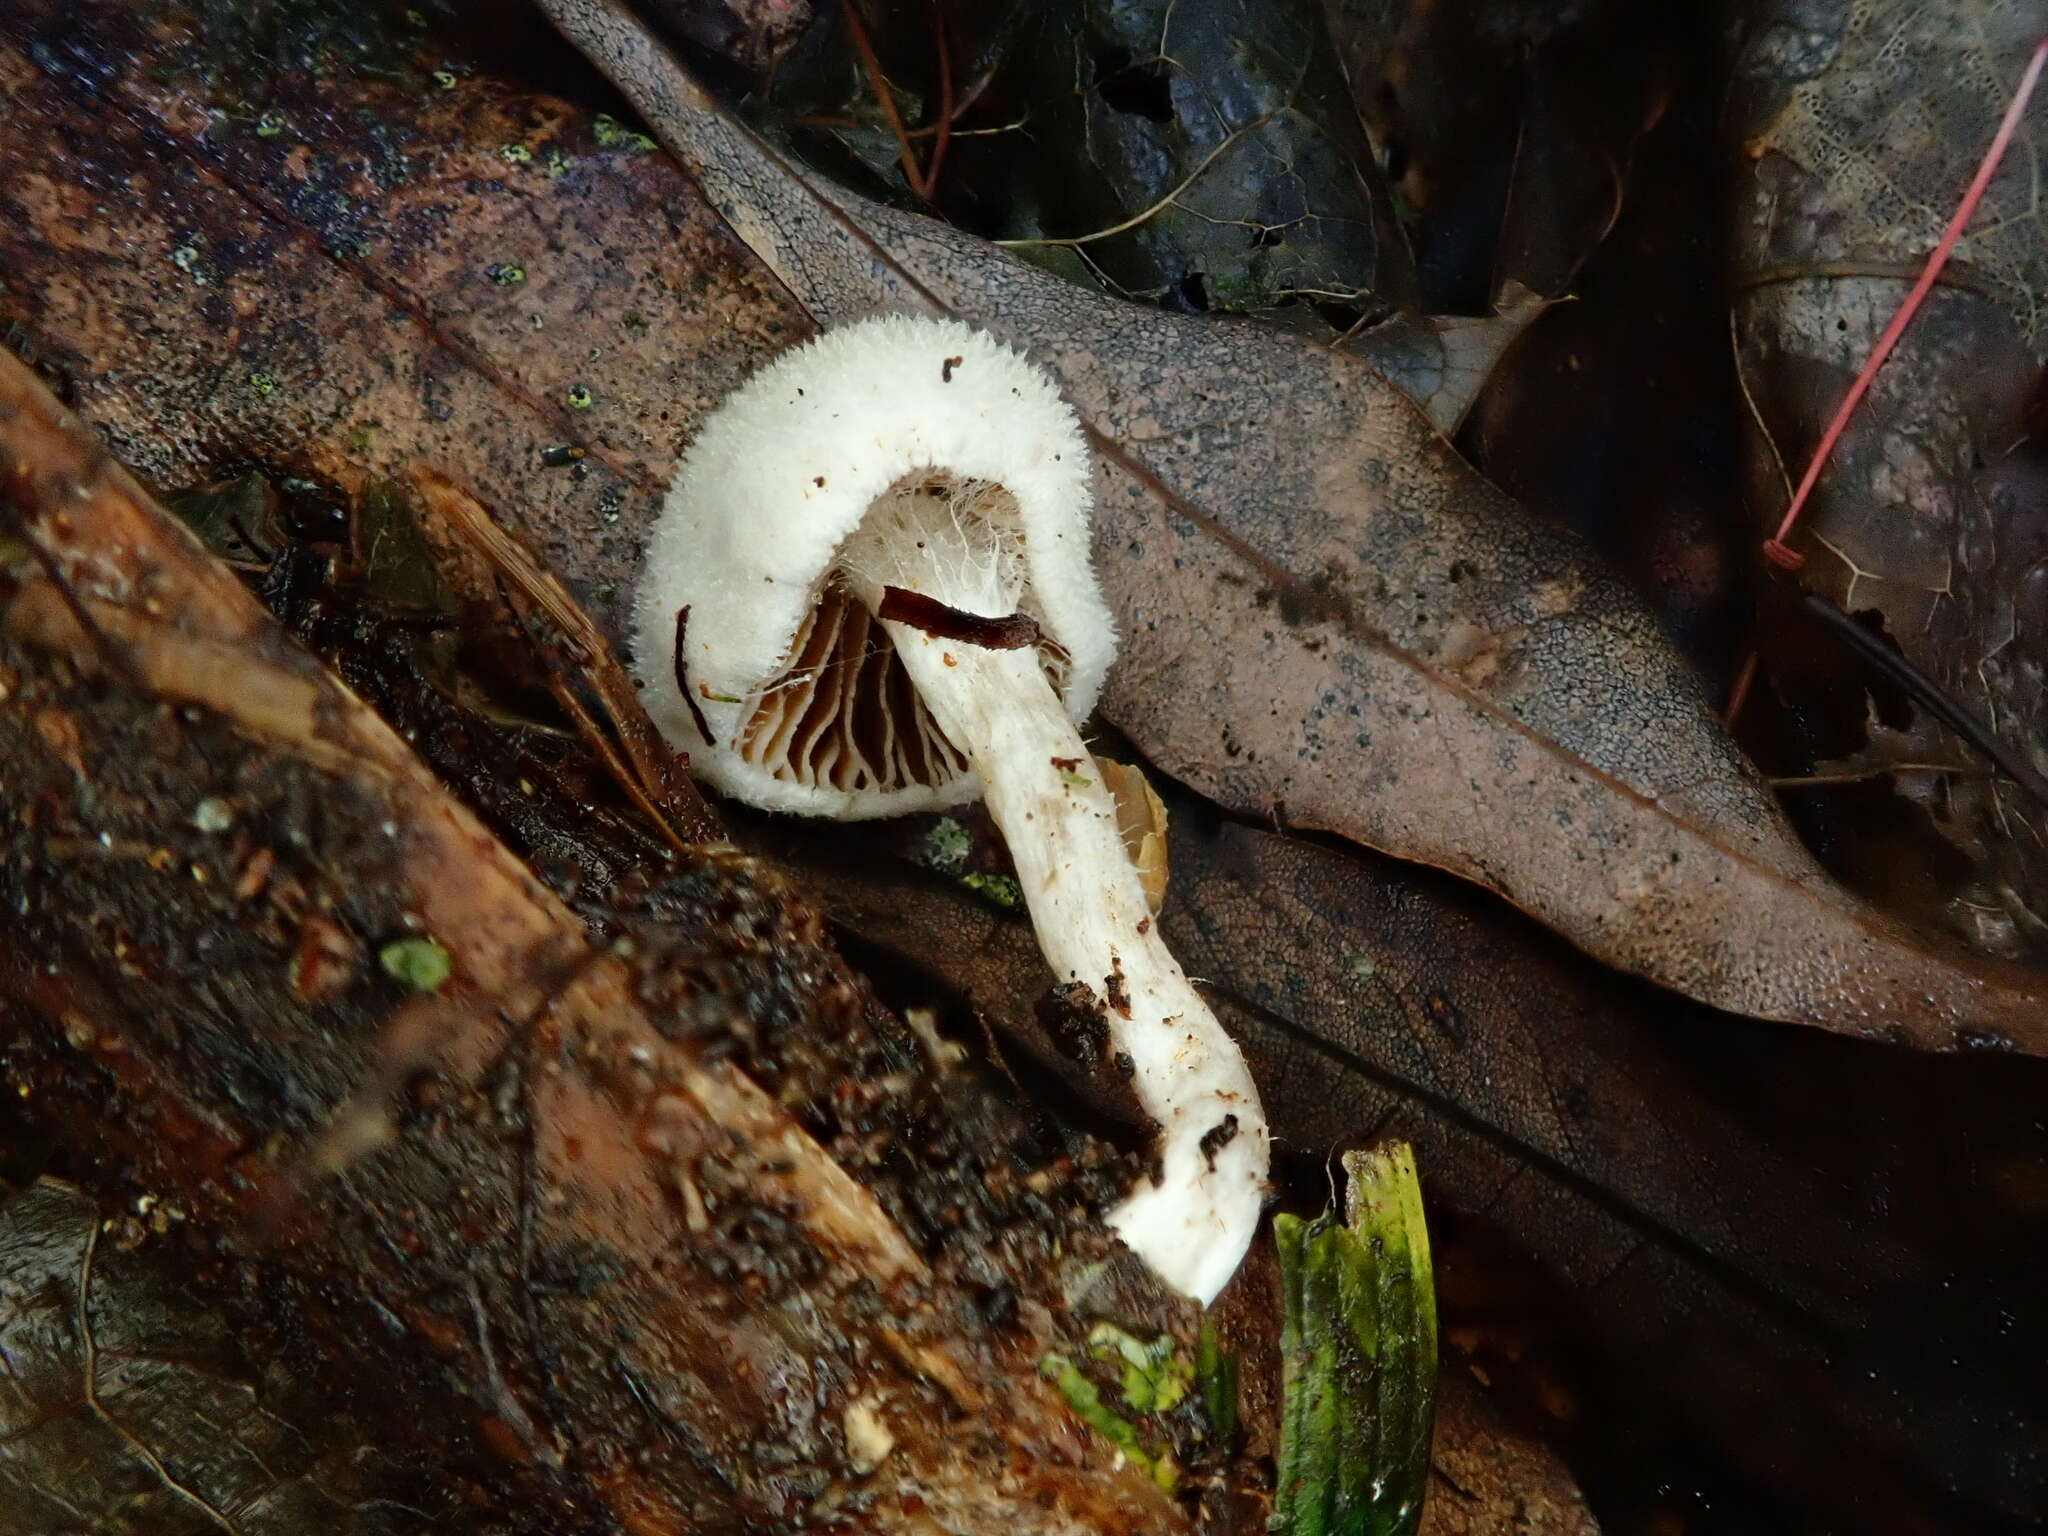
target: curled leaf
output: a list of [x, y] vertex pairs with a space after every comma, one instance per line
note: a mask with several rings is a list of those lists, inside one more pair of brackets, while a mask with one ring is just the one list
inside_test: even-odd
[[1139, 873], [1150, 909], [1156, 916], [1164, 899], [1168, 884], [1167, 815], [1165, 806], [1140, 769], [1098, 757], [1095, 763], [1116, 803], [1119, 829], [1125, 847]]

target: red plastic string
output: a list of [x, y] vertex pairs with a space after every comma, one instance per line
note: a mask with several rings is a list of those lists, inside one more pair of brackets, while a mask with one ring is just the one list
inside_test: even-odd
[[2048, 37], [2037, 46], [1980, 167], [1917, 280], [1834, 413], [1795, 492], [1776, 536], [1762, 543], [1763, 552], [1773, 563], [1792, 571], [1804, 566], [1804, 558], [1785, 543], [1850, 417], [1940, 275], [2003, 158], [2048, 59]]

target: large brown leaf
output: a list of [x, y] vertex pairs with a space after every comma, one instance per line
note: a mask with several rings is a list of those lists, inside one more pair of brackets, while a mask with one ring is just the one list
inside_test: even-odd
[[1695, 682], [1642, 606], [1572, 540], [1531, 523], [1470, 472], [1401, 393], [1356, 358], [1251, 325], [1172, 317], [1093, 294], [998, 256], [976, 239], [805, 178], [724, 113], [617, 0], [543, 0], [543, 8], [623, 88], [732, 224], [813, 316], [827, 324], [877, 309], [951, 310], [1028, 347], [1057, 369], [1102, 449], [1098, 538], [1106, 584], [1129, 636], [1103, 712], [1166, 769], [1225, 806], [1354, 838], [1485, 882], [1603, 959], [1729, 1009], [1940, 1047], [1988, 1042], [2048, 1051], [2048, 1026], [2033, 978], [1984, 974], [1919, 950], [1894, 927], [1828, 885], [1704, 707]]

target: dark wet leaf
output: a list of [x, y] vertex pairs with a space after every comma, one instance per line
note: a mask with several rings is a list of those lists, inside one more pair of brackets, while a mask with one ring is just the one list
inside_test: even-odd
[[985, 161], [1016, 191], [1011, 211], [991, 233], [1030, 240], [1084, 237], [1115, 228], [1123, 232], [1065, 248], [1110, 288], [1175, 309], [1244, 311], [1297, 302], [1358, 314], [1415, 307], [1417, 295], [1406, 245], [1332, 53], [1317, 0], [1064, 0], [1036, 7], [996, 84], [1024, 103], [1028, 116], [1006, 167], [999, 146]]
[[2048, 1050], [2048, 1018], [2037, 978], [1923, 951], [1890, 922], [1829, 886], [1708, 711], [1694, 678], [1642, 605], [1569, 538], [1533, 525], [1459, 461], [1401, 393], [1352, 356], [1247, 324], [1165, 315], [1082, 291], [937, 224], [804, 179], [719, 109], [616, 0], [545, 0], [545, 8], [625, 89], [749, 243], [817, 318], [828, 323], [884, 307], [954, 311], [1026, 346], [1057, 368], [1103, 453], [1096, 524], [1106, 590], [1128, 636], [1102, 710], [1158, 764], [1220, 804], [1387, 849], [1485, 882], [1608, 962], [1732, 1010], [1945, 1048], [1984, 1041]]
[[422, 1464], [379, 1423], [361, 1421], [301, 1379], [280, 1354], [252, 1355], [250, 1338], [190, 1287], [182, 1227], [187, 1215], [175, 1202], [145, 1197], [104, 1226], [95, 1203], [70, 1186], [47, 1180], [0, 1201], [0, 1351], [10, 1389], [0, 1396], [0, 1534], [22, 1536], [93, 1532], [108, 1536], [301, 1536], [424, 1536], [431, 1532], [485, 1533], [516, 1528], [464, 1507], [475, 1493], [443, 1467]]
[[[1749, 480], [1758, 536], [1774, 530], [1825, 423], [1882, 333], [1962, 196], [2048, 19], [2037, 0], [1975, 0], [1953, 7], [1894, 0], [1854, 8], [1763, 0], [1746, 8], [1732, 130], [1742, 166], [1732, 220], [1741, 362], [1768, 436], [1753, 439]], [[1852, 419], [1793, 542], [1808, 558], [1797, 582], [1878, 623], [1894, 645], [2040, 770], [2048, 764], [2048, 450], [2025, 418], [2048, 357], [2048, 237], [2041, 214], [2039, 164], [2048, 154], [2048, 119], [2035, 104], [1946, 272]], [[1791, 771], [1874, 775], [1897, 790], [1876, 836], [1906, 872], [1862, 870], [1929, 928], [1944, 928], [1991, 954], [2048, 957], [2048, 819], [2033, 798], [2003, 776], [1939, 771], [1968, 757], [1949, 731], [1922, 709], [1872, 691], [1819, 630], [1778, 621], [1766, 635], [1767, 669], [1805, 731], [1807, 761]], [[1816, 790], [1816, 811], [1856, 810], [1855, 800]]]
[[400, 488], [388, 483], [370, 486], [355, 504], [352, 531], [363, 585], [369, 594], [384, 602], [406, 605], [442, 614], [453, 608], [453, 598], [409, 500]]
[[1007, 200], [1004, 185], [970, 170], [982, 161], [981, 140], [1003, 139], [1017, 130], [1020, 107], [993, 86], [1039, 0], [992, 0], [972, 7], [925, 0], [862, 0], [858, 7], [832, 6], [770, 76], [755, 79], [749, 110], [765, 131], [785, 137], [797, 154], [827, 173], [860, 181], [878, 194], [916, 205], [935, 201], [951, 208], [1001, 209]]
[[287, 71], [391, 72], [406, 69], [411, 52], [424, 40], [432, 20], [445, 19], [455, 0], [423, 0], [417, 5], [384, 7], [339, 0], [195, 0], [204, 48], [198, 59], [212, 72], [255, 84]]
[[1071, 0], [972, 7], [869, 0], [862, 24], [823, 28], [766, 87], [778, 119], [769, 123], [826, 175], [852, 176], [907, 205], [930, 205], [966, 228], [1018, 242], [1019, 253], [1055, 272], [1179, 310], [1241, 311], [1290, 304], [1312, 307], [1304, 324], [1345, 329], [1364, 318], [1416, 307], [1412, 267], [1379, 169], [1353, 110], [1316, 0]]
[[775, 68], [813, 22], [812, 0], [652, 0], [648, 13], [681, 42], [756, 76]]
[[1509, 281], [1552, 299], [1570, 291], [1574, 274], [1613, 225], [1636, 142], [1663, 111], [1670, 78], [1680, 61], [1716, 46], [1708, 13], [1697, 8], [1635, 5], [1618, 0], [1324, 0], [1334, 44], [1361, 117], [1392, 176], [1431, 309], [1484, 314]]
[[1724, 210], [1701, 190], [1716, 185], [1723, 169], [1721, 40], [1708, 7], [1632, 8], [1667, 12], [1663, 25], [1687, 46], [1672, 74], [1670, 107], [1633, 149], [1616, 222], [1571, 281], [1571, 300], [1548, 306], [1490, 380], [1459, 440], [1480, 470], [1528, 509], [1574, 529], [1613, 560], [1652, 604], [1716, 698], [1726, 698], [1746, 648], [1755, 545], [1742, 503], [1740, 448], [1745, 416], [1734, 374], [1724, 292]]
[[257, 472], [248, 472], [216, 485], [167, 499], [166, 507], [189, 525], [214, 553], [234, 565], [262, 565], [274, 558], [285, 537], [278, 520], [276, 493], [268, 478]]
[[[607, 564], [626, 570], [687, 428], [768, 353], [806, 327], [671, 165], [602, 112], [522, 90], [482, 64], [477, 39], [438, 33], [406, 47], [403, 72], [288, 74], [245, 96], [245, 68], [214, 76], [188, 67], [199, 45], [186, 7], [7, 7], [0, 20], [4, 161], [22, 170], [1, 188], [0, 312], [55, 370], [117, 454], [153, 484], [174, 490], [216, 483], [259, 461], [306, 477], [346, 499], [431, 462], [512, 517], [533, 514], [560, 539], [617, 545]], [[118, 215], [94, 187], [123, 186]], [[590, 566], [556, 559], [573, 580]], [[543, 47], [563, 48], [536, 20]]]

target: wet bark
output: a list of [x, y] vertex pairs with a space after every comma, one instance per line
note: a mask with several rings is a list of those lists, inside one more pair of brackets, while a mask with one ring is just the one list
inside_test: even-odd
[[[307, 654], [59, 410], [24, 368], [0, 356], [0, 980], [0, 1064], [7, 1091], [104, 1191], [150, 1195], [200, 1282], [475, 1486], [475, 1502], [552, 1530], [852, 1529], [1175, 1530], [1185, 1518], [1142, 1477], [1079, 1433], [1035, 1365], [1075, 1324], [1060, 1285], [1106, 1252], [1090, 1208], [1124, 1179], [1123, 1163], [1097, 1146], [1049, 1144], [962, 1074], [943, 1074], [828, 950], [819, 920], [777, 877], [723, 845], [691, 845], [608, 924], [602, 940], [420, 764], [404, 741]], [[807, 1048], [781, 1056], [773, 1090], [734, 1062], [742, 1043], [778, 1029]]]

